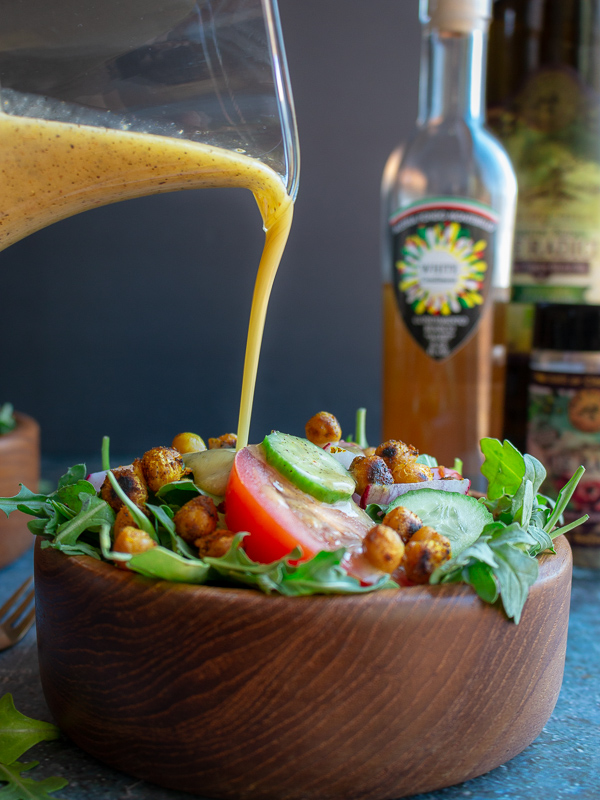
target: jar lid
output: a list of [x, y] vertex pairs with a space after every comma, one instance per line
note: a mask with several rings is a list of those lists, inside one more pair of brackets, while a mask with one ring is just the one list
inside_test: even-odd
[[533, 338], [533, 347], [537, 349], [544, 349], [561, 351], [600, 351], [600, 305], [545, 304], [536, 305]]

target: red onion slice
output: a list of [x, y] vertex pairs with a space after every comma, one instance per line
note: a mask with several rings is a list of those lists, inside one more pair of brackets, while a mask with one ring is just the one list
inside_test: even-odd
[[412, 491], [426, 488], [459, 493], [466, 495], [470, 487], [470, 480], [464, 479], [436, 479], [414, 483], [396, 483], [388, 486], [373, 484], [369, 484], [365, 490], [361, 498], [360, 505], [363, 508], [372, 503], [376, 503], [383, 506], [388, 505], [396, 499], [406, 493]]

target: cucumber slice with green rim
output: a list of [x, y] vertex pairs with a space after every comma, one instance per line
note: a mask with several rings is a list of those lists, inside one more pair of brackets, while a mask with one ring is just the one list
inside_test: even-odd
[[267, 462], [275, 468], [298, 488], [323, 502], [330, 503], [349, 499], [355, 490], [355, 481], [345, 468], [328, 453], [309, 441], [295, 436], [275, 431], [265, 437], [263, 444]]
[[493, 522], [493, 516], [485, 506], [473, 497], [457, 493], [425, 488], [408, 492], [395, 500], [388, 506], [387, 511], [398, 506], [403, 506], [414, 512], [425, 524], [432, 527], [439, 533], [447, 537], [451, 544], [451, 556], [456, 556], [478, 538], [486, 524]]

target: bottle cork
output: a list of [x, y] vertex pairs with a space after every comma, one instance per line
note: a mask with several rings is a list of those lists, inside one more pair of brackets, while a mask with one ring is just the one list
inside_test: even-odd
[[484, 30], [488, 27], [492, 14], [492, 0], [421, 0], [421, 20], [435, 28], [456, 33], [468, 33], [474, 30]]

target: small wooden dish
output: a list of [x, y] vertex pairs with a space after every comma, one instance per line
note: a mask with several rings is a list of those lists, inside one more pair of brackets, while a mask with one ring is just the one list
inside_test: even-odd
[[[39, 427], [36, 421], [25, 415], [16, 413], [17, 429], [0, 436], [0, 498], [17, 495], [20, 482], [33, 491], [37, 491], [40, 469]], [[15, 511], [7, 519], [4, 513], [0, 511], [0, 569], [10, 563], [32, 546], [33, 538], [27, 527], [29, 517], [22, 513]]]
[[40, 671], [47, 704], [62, 729], [81, 748], [123, 772], [164, 786], [216, 798], [256, 800], [384, 800], [445, 787], [485, 773], [516, 755], [537, 737], [555, 706], [563, 675], [570, 598], [571, 554], [565, 538], [556, 539], [557, 554], [541, 558], [539, 579], [532, 588], [519, 625], [509, 622], [499, 608], [487, 606], [466, 586], [418, 587], [359, 596], [291, 598], [262, 595], [252, 590], [197, 587], [147, 579], [86, 557], [67, 557], [54, 550], [37, 547], [35, 572]]

